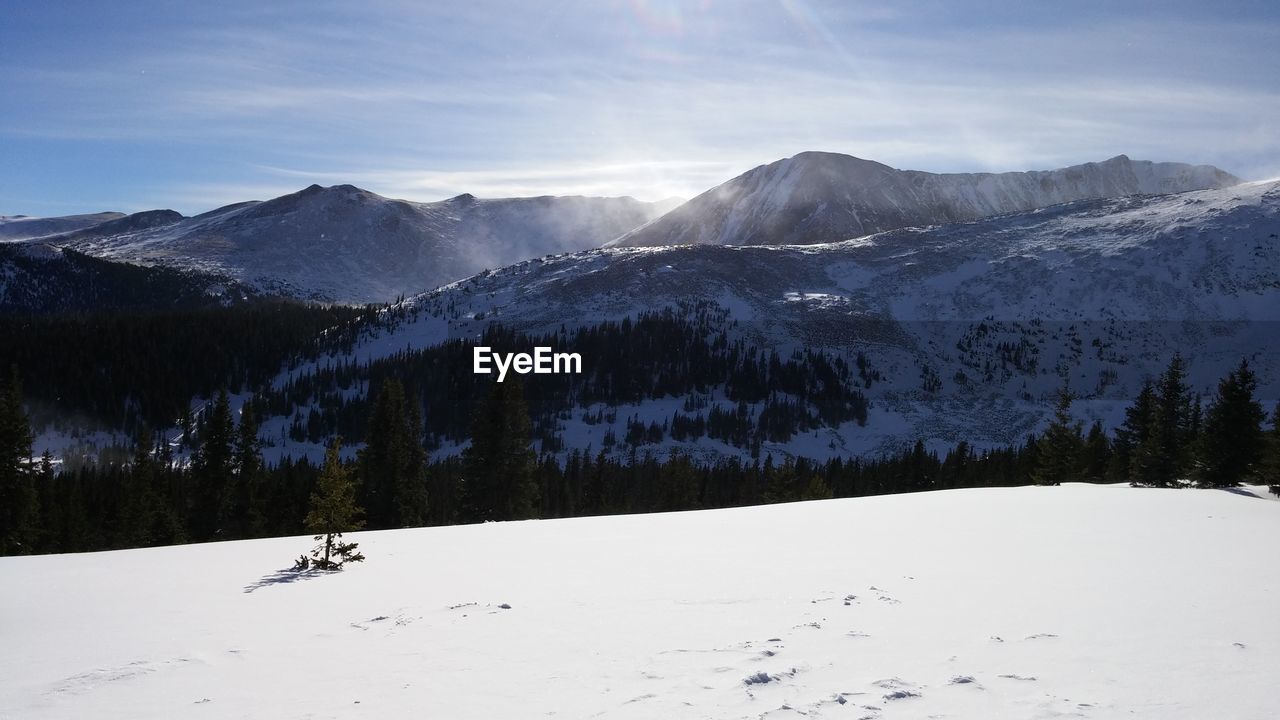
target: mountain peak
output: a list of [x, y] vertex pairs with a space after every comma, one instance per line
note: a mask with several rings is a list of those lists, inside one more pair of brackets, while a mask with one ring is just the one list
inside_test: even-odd
[[297, 196], [326, 195], [361, 193], [374, 194], [350, 184], [340, 184], [329, 186], [322, 186], [314, 183], [293, 194]]
[[1131, 160], [1127, 155], [1056, 170], [1031, 172], [939, 174], [912, 170], [898, 170], [877, 162], [839, 153], [808, 151], [753, 169], [706, 192], [660, 218], [613, 241], [612, 246], [811, 244], [838, 241], [905, 227], [962, 222], [1081, 200], [1144, 194], [1163, 194], [1225, 187], [1240, 183], [1239, 178], [1213, 167]]

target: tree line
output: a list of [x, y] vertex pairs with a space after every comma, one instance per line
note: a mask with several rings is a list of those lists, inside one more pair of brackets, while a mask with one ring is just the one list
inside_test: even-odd
[[6, 338], [0, 368], [16, 367], [28, 389], [27, 402], [39, 426], [60, 418], [79, 418], [132, 433], [144, 427], [167, 427], [189, 411], [191, 397], [211, 397], [221, 388], [238, 389], [256, 387], [275, 376], [287, 362], [301, 362], [322, 352], [351, 346], [360, 319], [369, 324], [378, 320], [376, 308], [324, 307], [277, 300], [261, 300], [231, 307], [161, 310], [150, 312], [77, 312], [49, 316], [0, 314], [0, 337]]
[[321, 467], [301, 459], [265, 466], [252, 403], [235, 420], [225, 391], [212, 402], [187, 464], [174, 457], [170, 443], [142, 433], [130, 462], [97, 464], [59, 473], [51, 457], [32, 460], [30, 431], [16, 373], [0, 384], [0, 553], [70, 552], [321, 532], [324, 563], [332, 563], [332, 534], [361, 527], [377, 529], [489, 521], [718, 508], [767, 503], [956, 488], [1117, 481], [1165, 488], [1192, 483], [1207, 487], [1266, 481], [1280, 495], [1280, 406], [1264, 428], [1265, 414], [1253, 396], [1257, 381], [1245, 362], [1222, 379], [1206, 409], [1186, 390], [1184, 362], [1176, 356], [1158, 380], [1143, 387], [1112, 438], [1096, 423], [1087, 433], [1070, 415], [1072, 396], [1066, 387], [1058, 394], [1054, 417], [1045, 432], [1016, 447], [978, 451], [963, 441], [941, 456], [919, 441], [901, 452], [877, 459], [727, 459], [703, 465], [676, 451], [661, 458], [632, 450], [626, 458], [572, 451], [562, 463], [549, 453], [535, 454], [530, 413], [522, 382], [492, 383], [471, 413], [468, 446], [460, 457], [429, 462], [420, 406], [398, 378], [384, 378], [369, 409], [363, 448], [344, 461], [339, 438], [332, 441]]
[[1057, 484], [1084, 476], [1151, 487], [1173, 487], [1190, 484], [1202, 487], [1228, 487], [1246, 483], [1280, 485], [1280, 403], [1272, 410], [1270, 431], [1265, 427], [1268, 415], [1256, 397], [1257, 379], [1246, 359], [1220, 380], [1208, 404], [1188, 387], [1186, 363], [1176, 352], [1163, 372], [1157, 379], [1146, 382], [1125, 412], [1125, 419], [1110, 438], [1098, 423], [1085, 433], [1080, 422], [1072, 420], [1069, 410], [1075, 398], [1066, 385], [1056, 394], [1054, 416], [1038, 442], [1042, 459], [1032, 479], [1041, 484]]

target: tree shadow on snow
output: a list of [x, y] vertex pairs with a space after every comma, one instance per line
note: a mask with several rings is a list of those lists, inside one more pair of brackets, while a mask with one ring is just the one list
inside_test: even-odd
[[325, 571], [316, 569], [300, 570], [292, 568], [286, 568], [264, 576], [258, 580], [244, 587], [243, 592], [250, 593], [258, 589], [272, 585], [293, 583], [329, 574]]
[[1250, 488], [1242, 487], [1224, 487], [1218, 489], [1235, 494], [1260, 499], [1264, 499], [1263, 496], [1259, 495]]

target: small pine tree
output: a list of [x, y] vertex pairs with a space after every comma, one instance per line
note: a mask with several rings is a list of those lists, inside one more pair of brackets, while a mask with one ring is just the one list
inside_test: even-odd
[[1073, 420], [1070, 414], [1070, 408], [1074, 398], [1066, 384], [1057, 392], [1054, 416], [1044, 434], [1036, 441], [1037, 453], [1036, 464], [1031, 474], [1032, 481], [1038, 485], [1058, 485], [1065, 481], [1078, 480], [1082, 451], [1082, 423]]
[[1265, 438], [1261, 427], [1266, 415], [1262, 407], [1254, 398], [1256, 379], [1246, 360], [1219, 383], [1216, 396], [1206, 415], [1196, 465], [1196, 478], [1201, 487], [1221, 487], [1234, 486], [1249, 479], [1252, 474], [1259, 470], [1263, 458]]
[[[347, 562], [361, 562], [366, 558], [358, 550], [358, 544], [343, 542], [343, 532], [358, 530], [363, 527], [362, 512], [355, 499], [355, 487], [350, 471], [343, 463], [340, 456], [342, 438], [335, 438], [326, 451], [326, 457], [317, 482], [317, 486], [310, 499], [310, 508], [304, 522], [306, 529], [315, 534], [314, 539], [319, 543], [312, 551], [311, 567], [322, 570], [340, 570]], [[298, 567], [305, 567], [304, 563], [299, 563]]]

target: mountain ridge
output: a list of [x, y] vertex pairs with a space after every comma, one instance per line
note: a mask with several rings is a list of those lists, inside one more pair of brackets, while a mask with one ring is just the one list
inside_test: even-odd
[[805, 244], [837, 241], [905, 227], [937, 225], [1030, 210], [1076, 200], [1213, 189], [1239, 184], [1239, 178], [1211, 166], [1135, 161], [1122, 154], [1099, 163], [1088, 163], [1055, 170], [1000, 173], [936, 173], [895, 169], [881, 163], [838, 153], [808, 151], [752, 169], [699, 195], [665, 215], [608, 243], [610, 247], [704, 244], [738, 245]]
[[347, 184], [324, 187], [315, 185], [269, 200], [234, 203], [188, 218], [169, 210], [138, 213], [45, 239], [95, 257], [144, 265], [161, 265], [230, 277], [263, 293], [286, 295], [310, 300], [362, 303], [386, 302], [489, 269], [534, 257], [589, 248], [657, 216], [662, 206], [626, 198], [600, 198], [577, 196], [481, 199], [466, 194], [430, 204], [393, 199]]
[[116, 220], [125, 217], [124, 213], [114, 212], [102, 212], [56, 217], [36, 217], [24, 215], [0, 216], [0, 242], [29, 240], [51, 236], [92, 227], [108, 221]]

